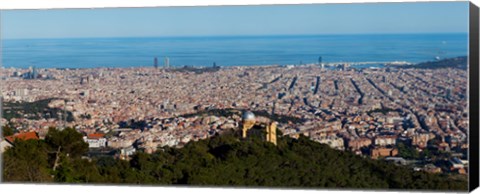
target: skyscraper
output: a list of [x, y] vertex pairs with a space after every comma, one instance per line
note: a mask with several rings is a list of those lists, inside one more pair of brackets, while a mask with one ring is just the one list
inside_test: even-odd
[[169, 68], [170, 67], [169, 62], [169, 58], [167, 57], [165, 57], [165, 68]]
[[32, 68], [32, 79], [37, 79], [38, 78], [38, 74], [36, 69], [35, 66]]
[[320, 68], [324, 68], [324, 64], [323, 63], [322, 58], [323, 57], [319, 56], [318, 60], [318, 64], [322, 67]]

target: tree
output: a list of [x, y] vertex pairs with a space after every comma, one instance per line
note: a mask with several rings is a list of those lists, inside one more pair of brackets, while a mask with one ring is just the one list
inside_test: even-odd
[[3, 137], [5, 137], [9, 136], [14, 135], [14, 131], [13, 128], [9, 127], [11, 126], [6, 125], [2, 127], [2, 133]]
[[[263, 140], [264, 136], [239, 139], [233, 134], [226, 134], [215, 136], [209, 139], [189, 142], [182, 148], [175, 148], [165, 147], [160, 151], [152, 154], [140, 153], [135, 154], [130, 161], [126, 161], [107, 157], [88, 160], [72, 156], [83, 152], [83, 146], [81, 142], [81, 134], [72, 129], [66, 129], [62, 131], [51, 129], [46, 140], [29, 140], [25, 142], [20, 142], [6, 152], [4, 176], [6, 181], [20, 181], [41, 182], [52, 181], [50, 174], [54, 175], [53, 179], [58, 182], [93, 183], [174, 184], [210, 185], [225, 186], [310, 187], [322, 187], [402, 189], [423, 189], [466, 190], [468, 185], [467, 178], [455, 180], [448, 176], [413, 171], [410, 167], [393, 165], [387, 161], [366, 159], [349, 152], [335, 150], [326, 145], [315, 142], [304, 136], [297, 139], [286, 137], [279, 137], [277, 146]], [[399, 147], [405, 155], [416, 155], [411, 148], [399, 143]], [[53, 171], [52, 162], [58, 158], [58, 168]], [[60, 152], [56, 152], [59, 147], [66, 147]]]
[[52, 180], [49, 172], [48, 165], [48, 158], [47, 147], [44, 142], [36, 140], [25, 140], [27, 141], [17, 139], [14, 143], [15, 146], [13, 148], [9, 149], [3, 154], [4, 160], [3, 176], [5, 181], [12, 182], [49, 182]]
[[70, 157], [74, 159], [78, 158], [84, 154], [88, 151], [88, 144], [83, 141], [83, 135], [78, 132], [72, 128], [66, 128], [61, 131], [55, 128], [50, 128], [45, 138], [45, 142], [49, 147], [49, 152], [53, 154], [53, 159], [52, 170], [54, 173], [54, 180], [62, 182], [76, 182], [75, 175], [75, 170], [79, 170], [72, 167]]
[[79, 157], [88, 152], [88, 144], [83, 141], [83, 135], [72, 128], [66, 128], [63, 130], [59, 130], [55, 128], [50, 128], [45, 138], [45, 142], [51, 147], [51, 151], [58, 152], [59, 149], [61, 153], [68, 155], [70, 157]]
[[103, 177], [101, 176], [95, 163], [89, 161], [84, 159], [78, 159], [65, 157], [61, 157], [61, 164], [55, 172], [55, 182], [80, 183], [88, 183], [103, 182]]
[[404, 143], [399, 142], [397, 145], [398, 151], [398, 155], [401, 157], [408, 159], [418, 159], [420, 156], [420, 154], [414, 147], [405, 145]]

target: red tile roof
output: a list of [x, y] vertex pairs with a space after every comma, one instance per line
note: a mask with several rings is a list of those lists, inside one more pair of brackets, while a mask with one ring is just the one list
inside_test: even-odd
[[99, 139], [104, 137], [104, 134], [95, 133], [93, 134], [89, 134], [87, 135], [88, 139]]
[[32, 132], [19, 133], [14, 135], [5, 137], [6, 140], [13, 144], [13, 143], [15, 140], [16, 139], [26, 140], [33, 139], [38, 140], [39, 138], [37, 134], [37, 133], [32, 131]]

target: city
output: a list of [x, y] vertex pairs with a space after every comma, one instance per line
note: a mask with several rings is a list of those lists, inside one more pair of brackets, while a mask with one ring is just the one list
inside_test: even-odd
[[[316, 65], [287, 66], [272, 65], [268, 66], [242, 66], [197, 68], [204, 71], [190, 71], [186, 68], [155, 67], [62, 69], [36, 69], [2, 68], [4, 108], [5, 119], [1, 122], [17, 130], [13, 137], [33, 132], [42, 140], [50, 127], [62, 128], [71, 127], [82, 133], [92, 155], [114, 153], [115, 157], [125, 159], [139, 151], [153, 153], [164, 146], [181, 147], [189, 142], [211, 137], [224, 131], [238, 129], [241, 124], [241, 112], [247, 110], [254, 112], [261, 122], [277, 121], [280, 134], [294, 138], [305, 136], [314, 141], [328, 145], [334, 149], [353, 153], [368, 158], [391, 161], [397, 165], [410, 165], [413, 170], [440, 173], [467, 174], [468, 170], [467, 154], [468, 144], [467, 70], [452, 68], [429, 69], [401, 68], [368, 68], [358, 69], [345, 66], [341, 68], [326, 68]], [[49, 109], [58, 111], [29, 113], [13, 108], [15, 104], [40, 102], [47, 101]], [[9, 146], [7, 137], [1, 145]]]

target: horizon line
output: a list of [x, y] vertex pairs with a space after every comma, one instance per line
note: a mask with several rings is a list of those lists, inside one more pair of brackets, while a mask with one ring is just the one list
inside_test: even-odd
[[30, 40], [53, 39], [97, 39], [120, 38], [198, 38], [221, 37], [281, 37], [304, 36], [354, 36], [359, 35], [357, 36], [368, 35], [430, 35], [453, 34], [463, 34], [467, 35], [470, 33], [467, 31], [465, 32], [384, 32], [362, 33], [330, 33], [308, 34], [251, 34], [229, 35], [225, 34], [211, 35], [162, 35], [132, 36], [103, 36], [81, 37], [38, 37], [16, 38], [6, 38], [0, 37], [0, 40]]

